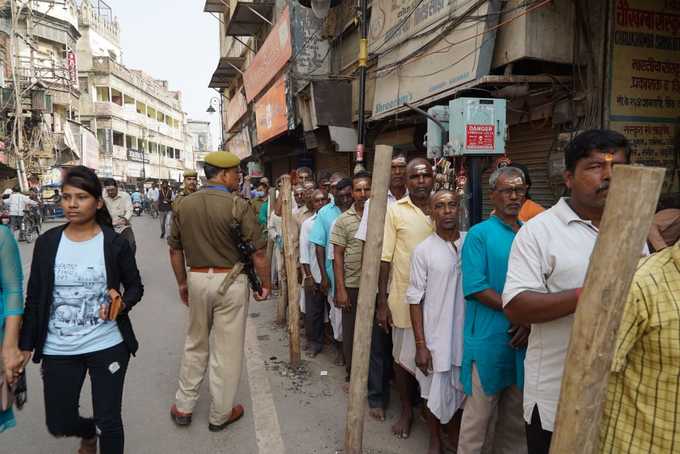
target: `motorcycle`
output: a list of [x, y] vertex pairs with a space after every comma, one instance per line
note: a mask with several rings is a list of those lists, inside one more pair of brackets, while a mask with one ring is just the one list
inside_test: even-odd
[[133, 214], [136, 216], [141, 216], [143, 211], [142, 204], [138, 202], [134, 202], [136, 203], [133, 203]]

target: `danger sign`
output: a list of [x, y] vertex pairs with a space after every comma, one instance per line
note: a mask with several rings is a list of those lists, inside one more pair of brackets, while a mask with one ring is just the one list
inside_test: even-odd
[[495, 125], [484, 125], [468, 124], [466, 127], [466, 141], [465, 148], [468, 150], [478, 150], [493, 151], [495, 148]]

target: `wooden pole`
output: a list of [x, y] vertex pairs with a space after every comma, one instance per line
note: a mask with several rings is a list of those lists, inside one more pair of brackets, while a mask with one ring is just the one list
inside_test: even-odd
[[392, 157], [392, 147], [379, 144], [376, 148], [372, 179], [370, 205], [368, 215], [368, 229], [363, 254], [363, 259], [354, 335], [351, 375], [345, 438], [345, 454], [360, 454], [362, 450], [364, 421], [367, 393], [367, 387], [371, 336], [374, 319], [375, 302], [377, 291], [386, 209]]
[[614, 350], [614, 345], [628, 293], [653, 217], [666, 170], [659, 168], [648, 168], [633, 166], [615, 166], [597, 241], [592, 254], [585, 282], [576, 313], [566, 360], [556, 421], [556, 430], [552, 439], [551, 454], [594, 454], [599, 452], [600, 425]]
[[299, 302], [300, 292], [300, 286], [297, 280], [297, 271], [296, 254], [294, 250], [295, 241], [294, 236], [297, 230], [294, 226], [294, 221], [292, 211], [292, 190], [290, 177], [286, 175], [282, 180], [281, 190], [282, 210], [282, 228], [284, 240], [284, 250], [286, 274], [288, 293], [288, 322], [290, 357], [290, 364], [295, 367], [299, 364], [301, 358], [300, 349], [300, 328], [299, 324], [300, 314]]

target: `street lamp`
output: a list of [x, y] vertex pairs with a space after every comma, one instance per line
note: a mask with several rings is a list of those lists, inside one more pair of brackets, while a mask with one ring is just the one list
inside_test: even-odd
[[224, 127], [223, 123], [222, 100], [222, 96], [220, 92], [220, 97], [212, 97], [210, 100], [209, 106], [206, 111], [208, 113], [212, 115], [217, 111], [216, 109], [219, 105], [220, 117], [220, 148], [224, 147], [223, 146], [224, 140]]

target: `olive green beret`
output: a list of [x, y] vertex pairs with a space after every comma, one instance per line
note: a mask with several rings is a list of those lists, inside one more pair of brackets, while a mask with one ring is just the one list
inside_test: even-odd
[[189, 170], [185, 170], [183, 175], [185, 178], [190, 177], [197, 177], [198, 175], [196, 171], [195, 170], [187, 169]]
[[210, 165], [214, 167], [226, 169], [235, 167], [240, 164], [240, 159], [234, 154], [230, 152], [226, 151], [215, 151], [217, 152], [212, 152], [206, 155], [205, 159], [205, 163]]

